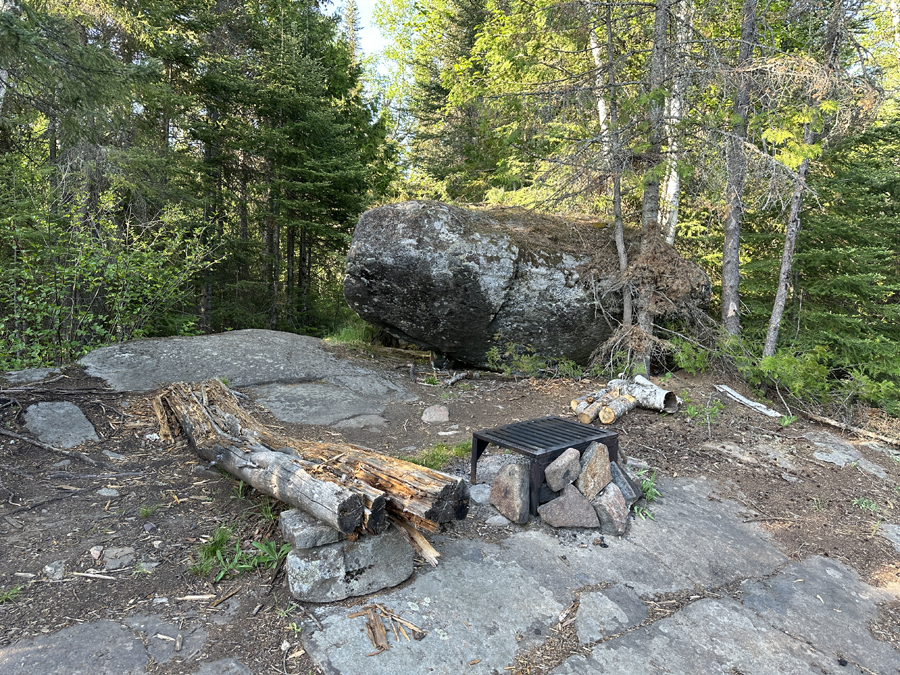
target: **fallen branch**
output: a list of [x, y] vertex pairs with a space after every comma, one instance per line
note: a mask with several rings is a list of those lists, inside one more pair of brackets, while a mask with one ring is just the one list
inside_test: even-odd
[[724, 393], [730, 398], [758, 412], [767, 416], [781, 418], [783, 415], [779, 412], [769, 408], [759, 403], [752, 401], [741, 395], [726, 385], [713, 385], [718, 392]]
[[809, 413], [805, 413], [809, 418], [814, 421], [829, 425], [848, 432], [882, 441], [896, 447], [900, 447], [900, 439], [894, 438], [873, 432], [868, 431], [864, 429], [844, 424], [833, 419], [816, 415]]
[[401, 519], [393, 519], [393, 521], [400, 531], [418, 553], [433, 567], [437, 567], [440, 554], [427, 540], [426, 538], [413, 527]]
[[101, 461], [97, 461], [82, 453], [69, 451], [49, 445], [37, 440], [12, 432], [0, 429], [0, 435], [23, 441], [40, 448], [82, 461], [90, 465], [118, 473], [116, 468], [108, 463]]

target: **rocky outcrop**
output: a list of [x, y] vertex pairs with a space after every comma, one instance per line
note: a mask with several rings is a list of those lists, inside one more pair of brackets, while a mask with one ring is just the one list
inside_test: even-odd
[[[542, 216], [520, 209], [471, 210], [434, 202], [418, 201], [383, 206], [364, 213], [357, 226], [348, 256], [344, 292], [347, 303], [364, 319], [399, 338], [465, 363], [487, 366], [486, 354], [493, 346], [504, 352], [508, 343], [529, 346], [544, 357], [566, 357], [584, 365], [595, 347], [610, 335], [610, 318], [620, 315], [621, 295], [613, 290], [619, 269], [610, 228], [599, 228], [592, 223]], [[709, 295], [709, 280], [701, 270], [671, 252], [688, 270], [689, 283], [681, 284], [702, 303]]]

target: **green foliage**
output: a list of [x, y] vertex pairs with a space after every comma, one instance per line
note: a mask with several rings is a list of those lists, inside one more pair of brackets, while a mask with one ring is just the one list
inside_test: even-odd
[[795, 415], [786, 415], [780, 417], [779, 422], [780, 426], [786, 427], [797, 421], [798, 417]]
[[[214, 581], [218, 582], [227, 576], [237, 576], [258, 568], [273, 569], [290, 550], [290, 544], [283, 544], [279, 547], [277, 543], [272, 541], [256, 542], [251, 543], [252, 550], [243, 550], [240, 541], [234, 535], [234, 531], [228, 527], [219, 527], [210, 539], [199, 547], [199, 559], [191, 567], [191, 571], [198, 576], [207, 576], [217, 569]], [[229, 544], [234, 540], [233, 550], [229, 550]]]
[[669, 342], [673, 349], [673, 358], [677, 366], [692, 375], [704, 373], [709, 367], [710, 359], [709, 350], [697, 344], [679, 337], [674, 337]]
[[160, 507], [160, 504], [155, 504], [153, 505], [140, 507], [139, 514], [141, 518], [146, 519], [153, 515]]
[[414, 456], [401, 456], [400, 459], [436, 470], [441, 470], [445, 468], [453, 458], [464, 458], [470, 456], [472, 445], [470, 439], [450, 446], [443, 443], [439, 443], [418, 453]]
[[0, 604], [2, 604], [15, 601], [22, 593], [22, 585], [16, 585], [11, 588], [0, 591]]
[[242, 501], [247, 500], [252, 489], [252, 487], [241, 480], [232, 488], [232, 497], [237, 500]]
[[502, 354], [497, 346], [492, 346], [486, 353], [486, 361], [492, 369], [501, 371], [505, 376], [513, 376], [536, 377], [549, 369], [548, 359], [536, 354], [533, 346], [506, 342]]
[[869, 511], [873, 513], [878, 511], [879, 507], [877, 503], [871, 499], [865, 498], [855, 498], [852, 503], [855, 506], [863, 510]]
[[655, 469], [650, 475], [647, 469], [642, 469], [637, 472], [637, 476], [645, 503], [640, 505], [633, 505], [632, 509], [636, 515], [643, 519], [649, 518], [655, 520], [652, 512], [647, 505], [655, 501], [662, 496], [656, 485], [657, 473]]
[[379, 330], [354, 314], [348, 321], [340, 326], [324, 338], [326, 342], [341, 344], [356, 349], [366, 349], [370, 347], [375, 340]]

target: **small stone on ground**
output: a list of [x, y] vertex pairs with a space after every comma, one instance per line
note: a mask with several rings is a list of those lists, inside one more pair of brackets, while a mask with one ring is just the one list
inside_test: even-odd
[[69, 449], [90, 441], [99, 442], [95, 429], [77, 406], [69, 402], [43, 402], [28, 407], [25, 414], [26, 427], [44, 443], [64, 449]]

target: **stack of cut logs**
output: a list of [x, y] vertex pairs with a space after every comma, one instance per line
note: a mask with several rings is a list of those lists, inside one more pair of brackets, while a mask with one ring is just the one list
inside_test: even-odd
[[388, 526], [388, 518], [407, 522], [434, 533], [442, 522], [465, 518], [468, 510], [468, 489], [464, 480], [352, 445], [302, 441], [278, 433], [257, 422], [241, 408], [234, 393], [216, 379], [196, 384], [177, 383], [167, 388], [154, 401], [162, 437], [170, 441], [180, 427], [198, 454], [260, 491], [298, 508], [345, 534], [380, 533]]
[[588, 424], [598, 419], [603, 424], [612, 424], [636, 406], [671, 413], [678, 412], [679, 403], [676, 395], [657, 386], [644, 377], [639, 375], [632, 380], [620, 379], [610, 380], [604, 389], [589, 393], [572, 400], [569, 404], [580, 422]]

